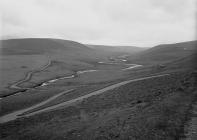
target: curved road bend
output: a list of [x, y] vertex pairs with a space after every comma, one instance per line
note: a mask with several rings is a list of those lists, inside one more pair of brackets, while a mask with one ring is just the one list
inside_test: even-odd
[[0, 118], [0, 123], [2, 123], [17, 119], [18, 117], [19, 119], [19, 115], [31, 110], [39, 107], [42, 106], [51, 101], [62, 95], [67, 93], [73, 90], [74, 89], [69, 89], [71, 90], [68, 90], [61, 92], [56, 95], [53, 96], [46, 100], [42, 102], [37, 104], [25, 109], [19, 110], [3, 116], [1, 117]]
[[142, 65], [137, 65], [136, 63], [136, 65], [128, 67], [129, 68], [122, 69], [124, 72], [124, 70], [128, 70], [133, 69], [138, 67], [142, 67]]
[[46, 56], [48, 57], [48, 61], [47, 64], [46, 64], [40, 68], [41, 69], [31, 71], [26, 74], [25, 78], [11, 85], [10, 88], [19, 89], [29, 89], [27, 88], [23, 88], [19, 86], [18, 85], [30, 80], [33, 74], [37, 72], [40, 72], [44, 70], [50, 66], [51, 65], [51, 61], [50, 56]]
[[[140, 81], [148, 79], [151, 79], [165, 76], [169, 76], [171, 74], [162, 74], [160, 75], [151, 76], [140, 78], [139, 78], [131, 80], [124, 81], [110, 86], [104, 88], [90, 93], [86, 95], [79, 97], [76, 98], [59, 104], [48, 107], [45, 108], [28, 114], [21, 116], [20, 117], [26, 117], [30, 116], [44, 112], [46, 112], [57, 108], [60, 107], [64, 106], [69, 105], [78, 101], [82, 101], [82, 100], [90, 97], [94, 95], [97, 95], [102, 93], [116, 88], [129, 83]], [[47, 103], [64, 94], [70, 91], [72, 90], [70, 90], [68, 91], [62, 92], [57, 95], [54, 96], [45, 101], [42, 102], [29, 108], [21, 110], [8, 114], [4, 116], [0, 117], [0, 123], [2, 123], [17, 119], [19, 116], [17, 116], [26, 112], [41, 106]]]

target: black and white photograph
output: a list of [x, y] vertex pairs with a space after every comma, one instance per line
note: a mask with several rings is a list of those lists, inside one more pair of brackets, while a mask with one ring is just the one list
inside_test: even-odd
[[0, 0], [0, 140], [6, 140], [197, 140], [197, 0]]

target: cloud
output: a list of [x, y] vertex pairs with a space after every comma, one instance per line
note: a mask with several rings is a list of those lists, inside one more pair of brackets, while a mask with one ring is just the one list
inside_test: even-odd
[[195, 22], [196, 9], [195, 5], [197, 0], [146, 0], [82, 0], [26, 0], [15, 1], [11, 0], [1, 0], [0, 8], [2, 15], [1, 21], [2, 25], [2, 37], [6, 38], [7, 37], [53, 37], [73, 40], [85, 43], [97, 44], [126, 45], [149, 46], [155, 45], [161, 43], [167, 43], [194, 40], [196, 36], [195, 31]]

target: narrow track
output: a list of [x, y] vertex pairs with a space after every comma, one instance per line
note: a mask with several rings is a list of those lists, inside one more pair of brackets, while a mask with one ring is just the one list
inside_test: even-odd
[[1, 117], [0, 118], [0, 123], [8, 122], [9, 121], [14, 120], [20, 117], [19, 115], [20, 115], [26, 112], [39, 107], [46, 104], [47, 103], [53, 100], [54, 100], [60, 96], [69, 92], [73, 90], [72, 88], [71, 90], [67, 90], [59, 93], [58, 94], [53, 96], [46, 100], [42, 102], [32, 106], [25, 109], [19, 110], [8, 114]]
[[143, 80], [156, 78], [165, 76], [169, 76], [171, 74], [163, 74], [159, 75], [151, 76], [140, 78], [134, 79], [121, 82], [104, 88], [90, 93], [83, 96], [78, 97], [62, 103], [48, 107], [45, 108], [31, 113], [24, 115], [20, 115], [26, 112], [39, 107], [49, 102], [66, 93], [71, 91], [72, 90], [65, 91], [58, 94], [50, 98], [49, 99], [38, 104], [28, 108], [16, 111], [12, 113], [5, 115], [1, 117], [0, 118], [0, 123], [4, 123], [9, 121], [14, 120], [21, 117], [27, 117], [44, 112], [45, 112], [56, 109], [60, 107], [72, 105], [74, 103], [90, 97], [94, 95], [98, 95], [110, 90], [117, 88], [126, 84], [139, 81], [143, 81]]

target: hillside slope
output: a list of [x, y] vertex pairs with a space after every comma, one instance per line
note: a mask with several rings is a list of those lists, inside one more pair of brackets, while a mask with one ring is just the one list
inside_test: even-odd
[[28, 38], [24, 39], [15, 39], [3, 40], [1, 41], [0, 62], [1, 66], [0, 71], [1, 76], [0, 85], [0, 92], [8, 94], [7, 93], [8, 88], [14, 83], [23, 79], [24, 79], [27, 74], [31, 71], [35, 71], [39, 69], [50, 63], [49, 67], [42, 71], [46, 74], [39, 75], [39, 73], [36, 73], [38, 78], [39, 78], [38, 82], [55, 77], [61, 75], [68, 75], [73, 73], [77, 69], [82, 70], [80, 69], [85, 69], [93, 67], [90, 62], [97, 62], [103, 58], [96, 54], [94, 50], [84, 45], [77, 42], [65, 40], [44, 38]]
[[71, 59], [74, 59], [91, 58], [96, 58], [94, 50], [89, 48], [84, 45], [77, 42], [67, 40], [53, 39], [45, 38], [47, 39], [37, 38], [28, 38], [26, 39], [17, 39], [3, 40], [2, 43], [2, 48], [1, 55], [25, 55], [44, 54], [53, 54], [53, 55], [58, 53], [58, 55], [64, 54], [65, 55], [69, 57], [75, 56], [73, 57], [76, 57]]
[[183, 58], [192, 54], [196, 51], [197, 43], [197, 41], [192, 41], [188, 42], [185, 42], [173, 44], [169, 44], [159, 45], [144, 51], [137, 54], [133, 55], [129, 57], [130, 62], [136, 63], [147, 64], [159, 64], [174, 61], [178, 59]]
[[169, 70], [170, 69], [197, 69], [196, 61], [197, 59], [196, 60], [197, 56], [197, 53], [194, 53], [194, 54], [184, 57], [168, 63], [166, 64]]

